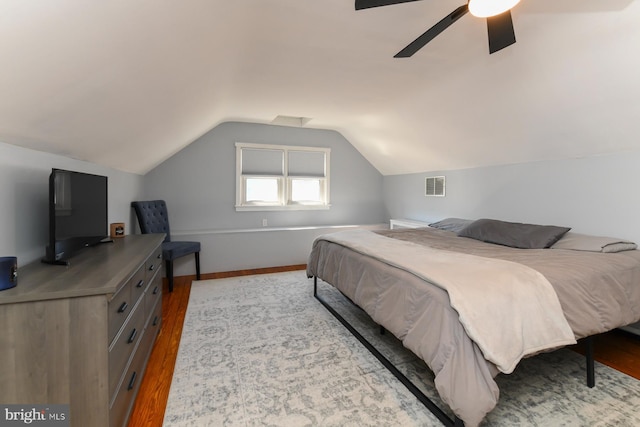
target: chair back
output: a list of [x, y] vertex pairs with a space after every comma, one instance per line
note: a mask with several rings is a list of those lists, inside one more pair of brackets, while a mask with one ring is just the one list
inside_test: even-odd
[[170, 231], [167, 206], [164, 200], [153, 200], [149, 201], [134, 201], [131, 204], [135, 211], [142, 234], [159, 233], [166, 233], [165, 243], [171, 241], [170, 236]]

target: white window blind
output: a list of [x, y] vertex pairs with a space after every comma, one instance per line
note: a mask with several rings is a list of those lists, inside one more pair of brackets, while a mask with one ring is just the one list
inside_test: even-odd
[[289, 151], [288, 154], [289, 159], [288, 166], [288, 176], [304, 176], [325, 177], [326, 172], [325, 169], [325, 152], [303, 151]]
[[246, 148], [242, 150], [242, 169], [241, 173], [244, 175], [278, 175], [282, 176], [284, 172], [283, 150], [261, 149], [256, 149]]

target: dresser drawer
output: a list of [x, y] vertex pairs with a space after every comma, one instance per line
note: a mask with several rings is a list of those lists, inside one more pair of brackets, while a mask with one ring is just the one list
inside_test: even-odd
[[147, 282], [151, 281], [155, 273], [161, 269], [162, 265], [162, 248], [160, 247], [145, 261], [145, 278]]
[[[109, 419], [109, 423], [110, 427], [123, 427], [128, 418], [129, 413], [135, 401], [134, 399], [140, 386], [145, 365], [146, 351], [136, 351], [119, 386], [116, 394], [111, 403]], [[144, 340], [146, 334], [141, 338]]]
[[143, 301], [140, 301], [129, 319], [115, 339], [109, 350], [109, 388], [110, 396], [112, 396], [127, 364], [142, 335], [145, 321]]
[[146, 316], [148, 317], [155, 306], [157, 301], [162, 299], [162, 278], [160, 274], [157, 274], [153, 281], [149, 286], [145, 294], [145, 299], [144, 303]]
[[135, 303], [131, 297], [131, 282], [129, 281], [118, 291], [108, 305], [108, 343], [111, 343], [127, 318], [131, 310]]
[[145, 329], [145, 337], [151, 341], [148, 345], [147, 353], [150, 353], [156, 338], [160, 330], [162, 323], [162, 301], [160, 298], [155, 306], [154, 306]]
[[131, 290], [131, 300], [134, 305], [143, 294], [147, 284], [144, 268], [141, 267], [136, 273], [129, 281]]

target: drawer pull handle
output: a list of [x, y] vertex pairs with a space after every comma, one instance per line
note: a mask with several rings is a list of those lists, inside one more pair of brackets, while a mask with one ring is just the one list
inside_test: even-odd
[[155, 326], [158, 324], [159, 317], [156, 315], [154, 318], [152, 325]]
[[159, 259], [161, 259], [162, 255], [163, 254], [159, 253], [156, 258]]
[[136, 286], [137, 288], [141, 288], [143, 286], [144, 282], [144, 280], [140, 280], [137, 284]]
[[131, 333], [129, 337], [127, 342], [128, 344], [133, 343], [137, 334], [137, 330], [138, 329], [134, 328]]
[[153, 291], [153, 295], [154, 295], [158, 294], [159, 290], [159, 287], [157, 286], [156, 285]]
[[155, 265], [153, 264], [149, 267], [149, 271], [153, 271], [155, 269]]
[[136, 372], [134, 371], [132, 375], [128, 384], [127, 390], [132, 390], [135, 384], [136, 376]]
[[123, 302], [120, 306], [117, 311], [118, 313], [122, 313], [126, 310], [128, 306], [127, 302]]

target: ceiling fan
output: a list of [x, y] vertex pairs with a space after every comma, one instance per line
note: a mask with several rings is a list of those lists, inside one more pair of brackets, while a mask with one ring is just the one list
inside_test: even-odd
[[[470, 0], [468, 4], [462, 5], [449, 14], [395, 55], [393, 57], [400, 58], [410, 57], [432, 40], [456, 21], [470, 11], [473, 15], [481, 17], [486, 17], [489, 43], [489, 50], [491, 54], [515, 43], [516, 41], [510, 10], [519, 0], [507, 0], [507, 5], [495, 15], [496, 11], [484, 13], [478, 11], [475, 4], [480, 3], [480, 0]], [[358, 10], [382, 6], [386, 6], [408, 2], [419, 1], [417, 0], [355, 0], [355, 9]]]

